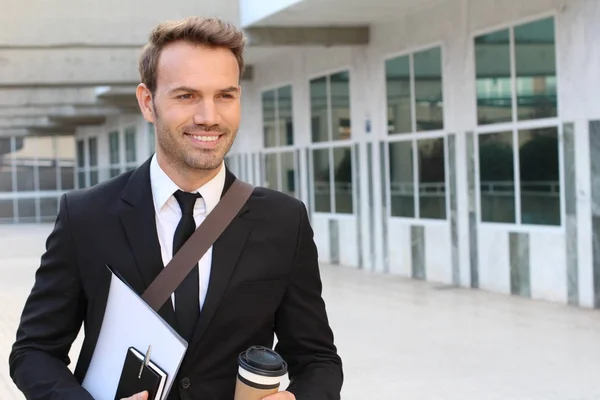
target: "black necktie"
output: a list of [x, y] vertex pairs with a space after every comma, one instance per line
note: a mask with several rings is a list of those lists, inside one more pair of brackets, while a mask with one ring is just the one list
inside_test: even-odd
[[[197, 321], [200, 313], [199, 296], [199, 269], [197, 263], [196, 265], [175, 291], [175, 311], [180, 333], [185, 340], [190, 341]], [[173, 257], [194, 232], [196, 228], [193, 212], [195, 204], [197, 198], [202, 196], [198, 193], [188, 193], [179, 190], [173, 194], [180, 206], [182, 213], [182, 217], [175, 231], [173, 245]]]

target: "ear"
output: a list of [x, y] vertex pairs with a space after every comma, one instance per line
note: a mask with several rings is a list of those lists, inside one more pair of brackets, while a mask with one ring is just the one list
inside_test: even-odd
[[136, 95], [140, 109], [144, 117], [148, 122], [155, 123], [155, 118], [153, 106], [153, 99], [152, 95], [150, 91], [144, 83], [139, 84], [136, 90]]

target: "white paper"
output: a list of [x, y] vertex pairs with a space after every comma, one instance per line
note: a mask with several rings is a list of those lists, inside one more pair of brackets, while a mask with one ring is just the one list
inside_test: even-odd
[[[170, 389], [187, 349], [187, 342], [175, 331], [133, 291], [112, 272], [109, 295], [102, 326], [92, 359], [82, 385], [97, 400], [114, 400], [127, 350], [131, 346], [145, 354], [150, 344], [152, 346], [150, 357], [152, 361], [168, 374], [166, 388]], [[168, 391], [166, 389], [162, 399], [166, 398]]]

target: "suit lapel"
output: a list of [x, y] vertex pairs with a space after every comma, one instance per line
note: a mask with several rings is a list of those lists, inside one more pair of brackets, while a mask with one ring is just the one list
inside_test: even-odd
[[[121, 221], [125, 231], [145, 288], [153, 281], [164, 268], [157, 234], [155, 214], [150, 179], [150, 159], [133, 172], [122, 194], [124, 204], [120, 214]], [[159, 311], [162, 318], [176, 329], [176, 323], [175, 314], [171, 302], [167, 301]]]
[[[199, 342], [215, 313], [222, 297], [227, 287], [245, 243], [251, 229], [251, 225], [249, 221], [243, 219], [242, 216], [250, 210], [247, 202], [242, 208], [238, 214], [213, 245], [212, 262], [209, 285], [206, 297], [191, 343], [191, 347]], [[226, 181], [223, 194], [227, 191], [235, 179], [234, 175], [227, 171]]]

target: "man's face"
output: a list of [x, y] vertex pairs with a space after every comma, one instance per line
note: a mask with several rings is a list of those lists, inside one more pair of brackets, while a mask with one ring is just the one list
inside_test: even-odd
[[241, 110], [240, 102], [239, 67], [236, 59], [230, 50], [221, 48], [215, 49], [195, 45], [185, 42], [177, 42], [164, 47], [158, 62], [156, 91], [152, 101], [153, 115], [158, 145], [158, 150], [165, 161], [175, 167], [190, 170], [213, 170], [219, 167], [233, 143], [239, 127]]

